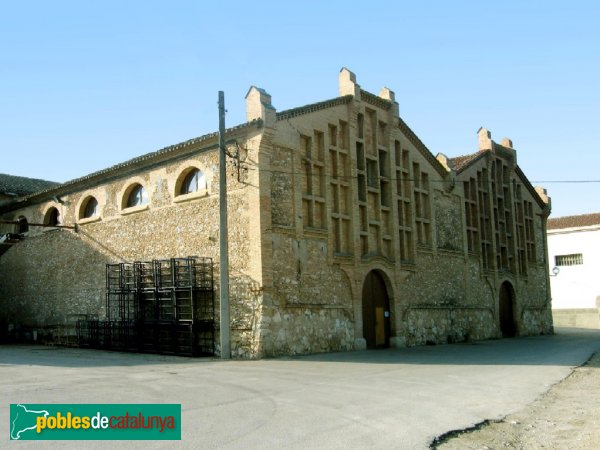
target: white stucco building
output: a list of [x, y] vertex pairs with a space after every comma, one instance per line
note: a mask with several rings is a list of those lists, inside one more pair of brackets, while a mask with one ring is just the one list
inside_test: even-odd
[[559, 326], [571, 326], [589, 328], [600, 328], [600, 213], [554, 218], [548, 220], [548, 252], [551, 277], [552, 306], [554, 325]]

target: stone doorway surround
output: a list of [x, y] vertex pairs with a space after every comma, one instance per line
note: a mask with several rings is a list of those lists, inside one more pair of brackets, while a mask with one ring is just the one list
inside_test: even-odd
[[390, 343], [391, 327], [391, 320], [390, 301], [385, 282], [383, 276], [376, 270], [372, 270], [367, 275], [363, 284], [362, 295], [363, 331], [363, 335], [368, 349], [381, 348], [389, 347]]

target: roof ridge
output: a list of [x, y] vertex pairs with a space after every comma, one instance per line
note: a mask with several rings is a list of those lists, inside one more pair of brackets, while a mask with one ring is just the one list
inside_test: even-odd
[[318, 102], [309, 104], [299, 107], [289, 109], [281, 111], [276, 113], [277, 120], [285, 120], [301, 115], [306, 114], [331, 107], [336, 106], [343, 104], [349, 103], [353, 97], [352, 95], [344, 95], [346, 96], [337, 97], [323, 101]]
[[410, 127], [406, 123], [401, 117], [398, 117], [398, 126], [400, 129], [406, 136], [409, 140], [434, 167], [438, 171], [440, 175], [445, 176], [447, 172], [445, 168], [442, 165], [427, 147]]
[[593, 213], [588, 213], [576, 214], [564, 216], [560, 216], [549, 219], [550, 220], [554, 220], [561, 219], [579, 217], [588, 216], [592, 216], [599, 215], [600, 217], [600, 212], [595, 212]]
[[593, 213], [589, 213], [551, 218], [548, 219], [548, 229], [558, 229], [582, 227], [589, 226], [600, 225], [600, 212]]
[[361, 99], [372, 105], [380, 108], [385, 110], [389, 110], [392, 106], [392, 102], [389, 100], [378, 96], [366, 90], [360, 89]]
[[[22, 197], [26, 200], [38, 195], [44, 194], [52, 191], [56, 189], [74, 185], [78, 183], [86, 181], [98, 176], [107, 174], [122, 168], [167, 154], [176, 150], [182, 149], [218, 136], [219, 132], [213, 132], [175, 144], [135, 157], [125, 161], [71, 180], [61, 183], [57, 183], [55, 186], [28, 194]], [[226, 133], [239, 130], [254, 125], [260, 126], [262, 123], [262, 119], [256, 119], [225, 129]]]
[[473, 163], [480, 157], [485, 154], [488, 150], [482, 151], [481, 150], [473, 153], [458, 156], [454, 157], [448, 157], [449, 164], [452, 169], [454, 169], [458, 174], [464, 170]]

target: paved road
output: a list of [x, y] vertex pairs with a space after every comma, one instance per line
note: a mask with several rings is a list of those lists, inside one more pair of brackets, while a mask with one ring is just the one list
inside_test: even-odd
[[[568, 375], [573, 367], [581, 364], [600, 348], [600, 332], [559, 329], [556, 335], [488, 341], [477, 343], [344, 353], [255, 361], [225, 361], [41, 347], [0, 346], [0, 442], [7, 442], [9, 403], [182, 403], [182, 443], [169, 443], [169, 447], [186, 448], [408, 448], [426, 448], [434, 437], [450, 430], [464, 428], [485, 419], [498, 418], [520, 409]], [[166, 445], [158, 442], [86, 442], [85, 448], [161, 448]], [[44, 448], [82, 448], [82, 442], [45, 442]], [[12, 442], [17, 448], [40, 448], [39, 442]]]

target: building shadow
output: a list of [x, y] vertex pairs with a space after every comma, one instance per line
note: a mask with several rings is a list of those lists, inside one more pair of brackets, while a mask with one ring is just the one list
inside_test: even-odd
[[31, 345], [0, 345], [0, 367], [12, 365], [27, 365], [41, 367], [64, 367], [75, 368], [98, 367], [119, 367], [153, 365], [174, 365], [203, 363], [213, 361], [214, 357], [190, 357], [158, 354], [125, 352], [67, 347]]

